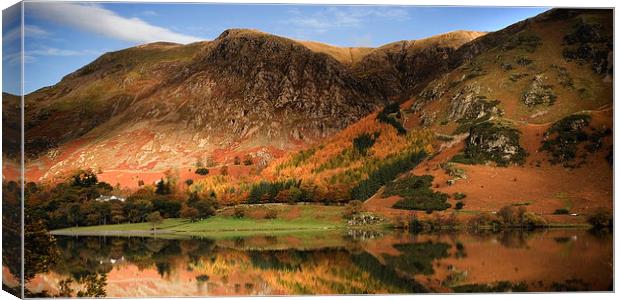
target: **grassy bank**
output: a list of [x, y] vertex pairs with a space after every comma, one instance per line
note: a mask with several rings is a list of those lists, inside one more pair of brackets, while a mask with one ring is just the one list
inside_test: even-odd
[[[315, 205], [300, 205], [296, 206], [284, 205], [254, 205], [242, 207], [245, 211], [243, 217], [235, 216], [235, 209], [229, 208], [219, 211], [217, 215], [206, 219], [193, 222], [187, 219], [174, 218], [166, 219], [158, 225], [156, 230], [152, 230], [152, 224], [148, 223], [119, 224], [107, 225], [76, 227], [54, 230], [50, 233], [56, 235], [126, 235], [137, 236], [156, 235], [160, 236], [173, 235], [187, 235], [219, 238], [248, 236], [265, 234], [274, 235], [279, 235], [295, 233], [301, 235], [313, 232], [329, 230], [336, 230], [344, 228], [346, 224], [342, 217], [343, 207]], [[267, 211], [276, 211], [275, 217], [271, 218], [265, 217]]]
[[[156, 226], [156, 230], [152, 230], [152, 224], [146, 222], [93, 226], [73, 227], [50, 231], [55, 235], [112, 236], [156, 236], [160, 238], [171, 238], [192, 236], [219, 239], [259, 236], [294, 236], [304, 239], [312, 239], [311, 235], [322, 234], [331, 231], [335, 232], [351, 228], [342, 216], [348, 208], [341, 206], [307, 205], [263, 204], [241, 205], [220, 209], [216, 215], [202, 220], [192, 222], [188, 219], [174, 218], [166, 219]], [[471, 218], [463, 219], [437, 215], [433, 217], [424, 215], [414, 223], [404, 218], [400, 223], [394, 223], [394, 220], [386, 220], [375, 225], [362, 225], [355, 228], [378, 230], [385, 228], [412, 229], [419, 231], [441, 231], [446, 230], [455, 231], [473, 229], [481, 230], [550, 228], [591, 227], [587, 224], [555, 222], [542, 222], [529, 224], [507, 224], [499, 219], [494, 215], [489, 215], [485, 218], [480, 214], [471, 212], [463, 215], [478, 216], [479, 221], [473, 223]]]

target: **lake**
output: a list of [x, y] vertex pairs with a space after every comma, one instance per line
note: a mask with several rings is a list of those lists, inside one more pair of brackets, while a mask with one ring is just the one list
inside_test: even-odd
[[608, 233], [593, 233], [580, 229], [556, 229], [536, 232], [511, 231], [496, 233], [469, 233], [413, 234], [402, 232], [337, 231], [288, 233], [218, 240], [168, 236], [154, 237], [87, 237], [57, 236], [58, 259], [28, 283], [27, 288], [34, 293], [44, 292], [48, 295], [67, 295], [123, 297], [172, 296], [336, 294], [455, 292], [526, 291], [607, 291], [613, 289], [613, 236]]

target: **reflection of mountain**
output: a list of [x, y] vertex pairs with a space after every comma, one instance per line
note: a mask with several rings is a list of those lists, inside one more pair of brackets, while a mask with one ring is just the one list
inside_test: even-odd
[[[428, 235], [417, 236], [388, 234], [376, 240], [365, 241], [341, 240], [340, 246], [260, 250], [253, 243], [264, 245], [264, 240], [255, 238], [226, 240], [192, 239], [174, 240], [168, 239], [100, 237], [59, 237], [57, 243], [60, 257], [45, 276], [36, 276], [27, 287], [36, 293], [45, 290], [50, 296], [62, 293], [58, 281], [72, 279], [70, 287], [75, 291], [95, 290], [103, 285], [107, 296], [120, 297], [153, 296], [336, 294], [451, 292], [455, 287], [464, 290], [489, 290], [519, 287], [537, 291], [560, 289], [605, 290], [612, 275], [607, 263], [612, 261], [611, 238], [591, 235], [583, 231], [555, 231], [550, 232], [535, 232], [525, 236], [518, 232], [479, 235], [457, 234], [448, 236]], [[292, 237], [263, 237], [279, 246]], [[579, 278], [579, 285], [569, 280]]]
[[[347, 247], [319, 248], [311, 250], [241, 250], [217, 247], [214, 241], [206, 239], [177, 240], [142, 238], [80, 237], [60, 237], [57, 243], [60, 255], [55, 265], [50, 266], [51, 273], [60, 278], [73, 280], [72, 286], [75, 291], [86, 289], [88, 280], [106, 278], [109, 286], [114, 286], [114, 293], [110, 287], [109, 292], [114, 294], [118, 290], [131, 293], [130, 286], [156, 281], [158, 286], [163, 282], [170, 284], [165, 294], [176, 295], [186, 295], [180, 287], [187, 288], [187, 282], [179, 285], [181, 281], [193, 282], [206, 294], [350, 294], [423, 292], [428, 290], [412, 279], [417, 271], [398, 270], [396, 265], [389, 263], [385, 265], [374, 256], [355, 247], [351, 250]], [[431, 262], [437, 257], [432, 253], [416, 260], [424, 269], [432, 268]], [[50, 295], [58, 295], [61, 291], [60, 287], [49, 286], [45, 291]], [[42, 278], [35, 278], [30, 286], [43, 286]], [[163, 295], [161, 290], [148, 290], [158, 295]], [[136, 296], [140, 294], [121, 294], [118, 296]]]

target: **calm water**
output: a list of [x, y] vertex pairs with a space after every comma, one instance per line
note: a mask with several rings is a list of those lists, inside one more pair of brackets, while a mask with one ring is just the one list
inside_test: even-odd
[[584, 230], [552, 230], [539, 232], [513, 232], [478, 234], [458, 233], [454, 234], [414, 235], [402, 233], [336, 232], [212, 240], [208, 239], [137, 238], [117, 237], [57, 237], [58, 259], [48, 266], [48, 270], [35, 276], [26, 287], [32, 292], [45, 292], [49, 295], [105, 295], [109, 297], [300, 294], [345, 294], [520, 290], [537, 291], [578, 290], [611, 290], [613, 281], [612, 238], [611, 234], [592, 234]]

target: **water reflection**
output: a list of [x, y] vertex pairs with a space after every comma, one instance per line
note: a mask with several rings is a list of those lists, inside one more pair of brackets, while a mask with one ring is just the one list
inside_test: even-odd
[[325, 236], [266, 236], [217, 240], [203, 239], [177, 239], [122, 237], [57, 237], [56, 246], [59, 256], [55, 263], [28, 283], [27, 287], [32, 294], [41, 296], [120, 297], [165, 296], [325, 294], [409, 293], [430, 292], [553, 291], [592, 290], [608, 290], [612, 281], [612, 235], [593, 235], [585, 231], [555, 230], [542, 232], [510, 232], [477, 234], [459, 233], [436, 235], [410, 235], [406, 233], [330, 233]]

